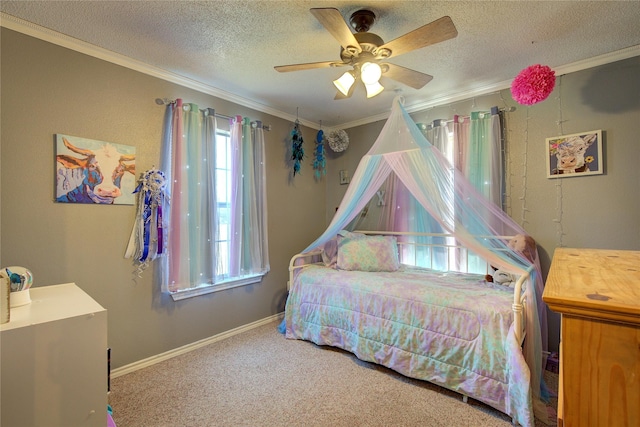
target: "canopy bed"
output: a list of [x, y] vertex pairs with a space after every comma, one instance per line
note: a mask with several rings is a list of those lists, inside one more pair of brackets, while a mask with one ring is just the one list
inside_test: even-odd
[[[543, 283], [536, 249], [527, 254], [512, 249], [509, 244], [514, 236], [526, 234], [520, 226], [473, 188], [465, 178], [424, 137], [402, 106], [401, 99], [395, 98], [389, 118], [369, 152], [362, 158], [332, 222], [319, 238], [291, 260], [289, 288], [284, 323], [286, 337], [342, 348], [353, 353], [360, 359], [381, 364], [408, 376], [432, 382], [483, 402], [511, 416], [514, 422], [528, 427], [534, 425], [534, 415], [546, 422], [546, 408], [543, 402], [542, 356], [546, 343], [546, 315], [541, 299]], [[394, 182], [394, 192], [404, 192], [411, 205], [411, 221], [401, 221], [406, 229], [385, 230], [356, 233], [346, 230], [353, 227], [353, 221], [387, 180]], [[485, 277], [489, 265], [519, 277], [512, 287], [486, 282]]]

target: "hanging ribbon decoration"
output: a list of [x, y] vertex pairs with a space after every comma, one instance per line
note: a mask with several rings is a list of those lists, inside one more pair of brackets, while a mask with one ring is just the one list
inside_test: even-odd
[[163, 209], [169, 201], [165, 192], [167, 184], [163, 171], [152, 168], [141, 175], [133, 194], [137, 194], [136, 198], [137, 204], [136, 218], [126, 251], [125, 258], [133, 258], [137, 266], [137, 272], [139, 277], [148, 266], [150, 262], [163, 254], [166, 241], [166, 226], [163, 216]]
[[320, 129], [317, 134], [316, 139], [316, 143], [314, 159], [313, 165], [315, 172], [315, 176], [316, 180], [321, 180], [322, 176], [326, 175], [326, 162], [325, 158], [323, 140], [324, 142], [324, 133], [322, 129]]
[[291, 133], [292, 139], [292, 149], [293, 171], [294, 176], [300, 172], [301, 162], [304, 158], [303, 139], [302, 134], [299, 127], [299, 122], [297, 119], [294, 126], [294, 128]]

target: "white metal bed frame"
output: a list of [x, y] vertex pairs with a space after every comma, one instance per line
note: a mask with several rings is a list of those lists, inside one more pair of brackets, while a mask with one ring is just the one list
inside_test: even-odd
[[[519, 277], [513, 289], [513, 297], [512, 310], [514, 314], [514, 330], [517, 341], [521, 346], [525, 337], [525, 330], [526, 320], [524, 307], [526, 303], [525, 291], [523, 292], [526, 281], [530, 274], [532, 267], [528, 271]], [[308, 265], [317, 264], [322, 264], [321, 254], [323, 249], [317, 249], [309, 252], [297, 254], [292, 257], [289, 264], [289, 280], [287, 284], [288, 291], [293, 282], [295, 272], [300, 269]], [[423, 244], [411, 242], [398, 242], [399, 246], [404, 245], [415, 246], [438, 247], [450, 249], [441, 252], [446, 255], [447, 272], [451, 269], [451, 258], [450, 260], [451, 249], [461, 249], [465, 254], [467, 262], [463, 264], [469, 266], [469, 256], [474, 254], [466, 248], [462, 246], [454, 244], [441, 244], [435, 243]], [[361, 231], [359, 230], [355, 232], [371, 235], [417, 236], [448, 238], [454, 239], [455, 235], [442, 233], [419, 233], [397, 232], [373, 231]], [[513, 236], [480, 236], [485, 239], [509, 240]], [[431, 251], [431, 256], [430, 265], [434, 266], [434, 251]], [[297, 260], [302, 260], [301, 264], [296, 265]], [[487, 262], [487, 274], [490, 266]], [[399, 250], [400, 257], [403, 252]]]

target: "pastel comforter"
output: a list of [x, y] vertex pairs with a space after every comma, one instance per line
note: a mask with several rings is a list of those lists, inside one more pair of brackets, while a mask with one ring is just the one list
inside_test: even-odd
[[338, 347], [354, 353], [359, 359], [380, 364], [407, 376], [431, 382], [479, 400], [511, 416], [523, 426], [532, 426], [534, 422], [529, 383], [529, 371], [513, 332], [512, 291], [484, 281], [483, 276], [458, 273], [447, 273], [405, 266], [394, 272], [370, 272], [337, 270], [319, 265], [307, 265], [299, 271], [291, 287], [286, 307], [285, 318], [287, 338], [308, 340], [317, 344]]

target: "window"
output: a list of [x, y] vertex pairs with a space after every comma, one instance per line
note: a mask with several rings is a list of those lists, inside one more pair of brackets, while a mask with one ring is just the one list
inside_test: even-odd
[[163, 268], [163, 288], [176, 300], [257, 282], [269, 271], [266, 225], [266, 193], [263, 131], [261, 127], [252, 127], [248, 118], [235, 117], [228, 126], [224, 118], [217, 119], [212, 109], [200, 110], [196, 104], [183, 104], [177, 99], [169, 124], [165, 126], [163, 168], [169, 177], [171, 204], [168, 217], [168, 252]]
[[230, 184], [231, 180], [231, 166], [230, 133], [227, 131], [223, 131], [216, 129], [216, 162], [215, 166], [217, 206], [219, 214], [218, 228], [217, 233], [217, 242], [219, 249], [219, 253], [220, 261], [217, 266], [216, 272], [216, 276], [224, 280], [229, 278], [229, 266], [230, 238], [231, 202], [230, 198], [231, 192]]

